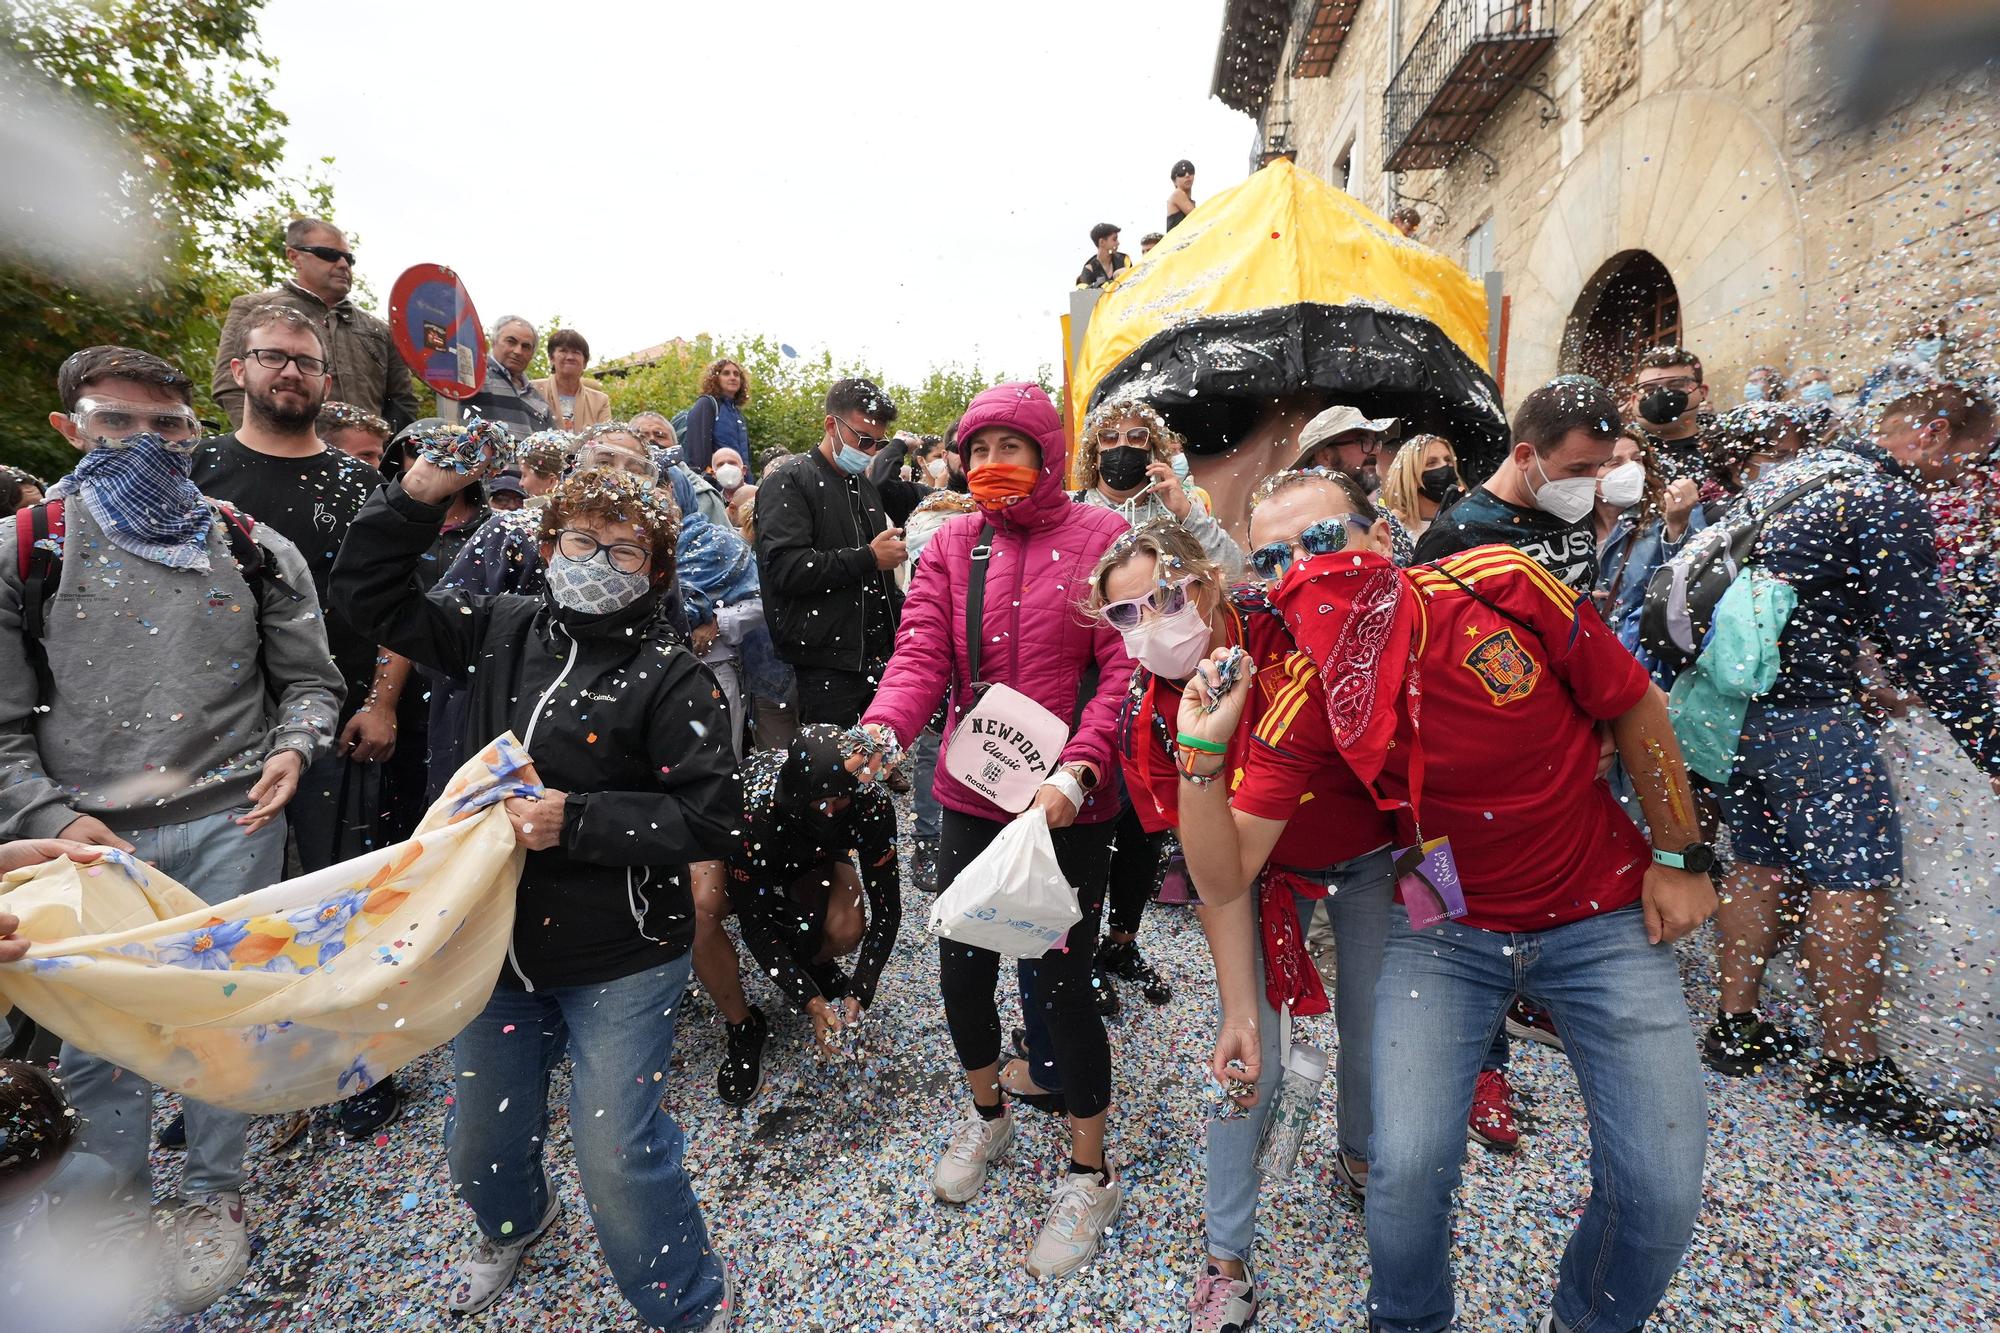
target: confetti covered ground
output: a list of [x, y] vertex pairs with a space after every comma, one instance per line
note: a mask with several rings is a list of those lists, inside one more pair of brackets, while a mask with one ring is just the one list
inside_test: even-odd
[[[1096, 1264], [1068, 1281], [1037, 1284], [1021, 1268], [1067, 1148], [1055, 1121], [1021, 1108], [1021, 1139], [972, 1206], [959, 1210], [932, 1202], [928, 1172], [964, 1099], [941, 1013], [923, 900], [911, 902], [868, 1037], [879, 1058], [863, 1072], [829, 1074], [807, 1056], [808, 1023], [752, 990], [774, 1020], [764, 1091], [751, 1109], [733, 1113], [712, 1096], [721, 1028], [703, 996], [685, 1005], [669, 1099], [689, 1138], [688, 1165], [712, 1232], [743, 1281], [742, 1331], [1180, 1329], [1200, 1245], [1200, 1070], [1208, 1052], [1211, 985], [1201, 933], [1186, 907], [1151, 907], [1141, 944], [1178, 990], [1165, 1008], [1147, 1006], [1131, 985], [1113, 1035], [1118, 1085], [1111, 1144], [1127, 1185], [1125, 1208]], [[1991, 1151], [1972, 1157], [1894, 1146], [1822, 1122], [1801, 1110], [1796, 1072], [1738, 1081], [1709, 1077], [1712, 1116], [1707, 1201], [1690, 1255], [1652, 1327], [1669, 1330], [1990, 1330], [2000, 1325], [2000, 1165]], [[155, 1327], [205, 1331], [350, 1329], [607, 1330], [639, 1327], [609, 1279], [583, 1209], [563, 1113], [557, 1110], [550, 1162], [567, 1206], [563, 1223], [531, 1251], [512, 1289], [481, 1319], [454, 1322], [440, 1309], [452, 1262], [469, 1238], [469, 1215], [450, 1198], [440, 1138], [449, 1058], [439, 1051], [406, 1071], [406, 1115], [381, 1141], [351, 1146], [327, 1137], [291, 1161], [260, 1152], [273, 1122], [255, 1127], [249, 1200], [256, 1254], [247, 1282], [200, 1319]], [[1462, 1328], [1532, 1329], [1553, 1288], [1555, 1262], [1587, 1188], [1587, 1137], [1573, 1078], [1560, 1055], [1517, 1042], [1512, 1073], [1531, 1132], [1512, 1158], [1470, 1147], [1458, 1218], [1457, 1275]], [[1333, 1188], [1331, 1118], [1323, 1116], [1292, 1188], [1265, 1196], [1260, 1244], [1266, 1299], [1258, 1326], [1271, 1332], [1360, 1328], [1367, 1267], [1360, 1221]], [[1713, 1006], [1708, 932], [1682, 946], [1690, 1004], [1700, 1014]], [[157, 1182], [170, 1189], [178, 1160], [156, 1156]]]

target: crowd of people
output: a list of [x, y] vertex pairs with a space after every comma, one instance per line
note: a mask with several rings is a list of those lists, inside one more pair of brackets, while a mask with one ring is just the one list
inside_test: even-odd
[[[965, 1098], [928, 1182], [941, 1204], [969, 1204], [1015, 1142], [1018, 1107], [1062, 1117], [1070, 1144], [1024, 1266], [1053, 1279], [1092, 1263], [1123, 1201], [1113, 1089], [1120, 983], [1158, 1005], [1174, 994], [1140, 949], [1145, 912], [1170, 872], [1193, 883], [1219, 1001], [1206, 1136], [1205, 1235], [1187, 1287], [1195, 1333], [1243, 1333], [1267, 1289], [1255, 1248], [1259, 1182], [1289, 1170], [1282, 1137], [1308, 1119], [1327, 1055], [1292, 1035], [1293, 1017], [1333, 1015], [1334, 1172], [1366, 1223], [1371, 1329], [1431, 1333], [1453, 1322], [1452, 1205], [1468, 1140], [1505, 1152], [1520, 1137], [1507, 1070], [1512, 1039], [1566, 1053], [1591, 1127], [1590, 1193], [1564, 1251], [1542, 1330], [1639, 1329], [1674, 1279], [1700, 1210], [1708, 1128], [1702, 1068], [1738, 1077], [1811, 1053], [1806, 1105], [1891, 1138], [1975, 1150], [1989, 1137], [1979, 1113], [1929, 1096], [1877, 1042], [1886, 930], [1903, 866], [1897, 800], [1872, 732], [1879, 709], [1927, 706], [1984, 773], [2000, 774], [1990, 536], [2000, 496], [1995, 394], [1916, 337], [1843, 404], [1824, 371], [1759, 368], [1720, 413], [1693, 351], [1648, 348], [1621, 390], [1568, 374], [1521, 397], [1498, 466], [1468, 477], [1453, 442], [1338, 402], [1304, 421], [1252, 498], [1246, 547], [1186, 474], [1185, 441], [1155, 403], [1113, 397], [1074, 431], [1035, 383], [983, 390], [943, 437], [894, 432], [900, 406], [865, 378], [833, 382], [813, 448], [754, 451], [741, 364], [708, 366], [695, 401], [615, 416], [575, 330], [549, 336], [549, 378], [525, 378], [542, 340], [529, 320], [495, 320], [483, 383], [457, 423], [421, 418], [379, 321], [349, 303], [353, 258], [337, 229], [306, 218], [285, 234], [295, 280], [232, 304], [211, 389], [234, 429], [206, 429], [185, 370], [130, 347], [87, 347], [62, 363], [49, 423], [78, 453], [59, 481], [0, 476], [0, 869], [129, 852], [217, 903], [402, 840], [465, 756], [510, 731], [533, 757], [541, 793], [505, 802], [524, 859], [512, 943], [489, 1000], [455, 1039], [445, 1155], [472, 1227], [442, 1309], [465, 1316], [492, 1306], [561, 1211], [546, 1159], [551, 1076], [569, 1063], [570, 1145], [607, 1267], [645, 1327], [727, 1330], [757, 1238], [710, 1235], [661, 1088], [691, 981], [727, 1027], [714, 1095], [732, 1107], [756, 1102], [773, 1026], [745, 982], [744, 953], [829, 1057], [859, 1037], [902, 927], [904, 858], [920, 891], [947, 889], [1025, 814], [1040, 819], [1079, 916], [1058, 948], [1017, 961], [1021, 1027], [1003, 1024], [998, 951], [941, 937], [937, 988]], [[0, 1069], [0, 1219], [17, 1235], [79, 1209], [90, 1246], [162, 1246], [165, 1300], [191, 1314], [230, 1291], [252, 1262], [243, 1201], [247, 1117], [190, 1100], [162, 1136], [187, 1153], [180, 1194], [154, 1233], [152, 1084], [91, 1054], [87, 1031], [39, 1048], [25, 1026]], [[979, 739], [1044, 718], [1065, 737], [1021, 807], [979, 773]], [[1818, 1000], [1818, 1034], [1787, 1030], [1759, 1011], [1764, 966], [1790, 940]], [[1696, 1040], [1674, 945], [1716, 917], [1717, 1012]], [[353, 1138], [385, 1130], [402, 1102], [389, 1077], [330, 1112]], [[1193, 165], [1179, 162], [1168, 227], [1192, 210]], [[1093, 261], [1107, 278], [1122, 265], [1112, 228]], [[28, 953], [0, 913], [0, 964]]]

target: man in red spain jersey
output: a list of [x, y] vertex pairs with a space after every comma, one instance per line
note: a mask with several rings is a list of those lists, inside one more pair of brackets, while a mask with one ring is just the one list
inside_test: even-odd
[[[1483, 547], [1405, 573], [1388, 560], [1388, 529], [1368, 502], [1327, 474], [1302, 473], [1271, 481], [1251, 514], [1252, 561], [1319, 682], [1295, 710], [1265, 709], [1232, 808], [1203, 743], [1178, 752], [1182, 841], [1204, 902], [1229, 903], [1243, 894], [1289, 822], [1281, 804], [1248, 803], [1245, 791], [1299, 791], [1305, 767], [1337, 755], [1396, 817], [1400, 844], [1449, 840], [1465, 911], [1419, 929], [1403, 911], [1392, 912], [1377, 999], [1368, 1212], [1371, 1328], [1391, 1333], [1435, 1333], [1451, 1323], [1450, 1206], [1465, 1148], [1463, 1125], [1481, 1060], [1517, 992], [1551, 1013], [1572, 1057], [1592, 1130], [1592, 1193], [1561, 1262], [1548, 1330], [1641, 1328], [1681, 1262], [1700, 1203], [1706, 1114], [1700, 1069], [1671, 942], [1705, 921], [1716, 906], [1683, 765], [1660, 693], [1587, 603], [1514, 548]], [[1255, 1069], [1259, 1048], [1233, 1017], [1254, 1009], [1255, 952], [1247, 929], [1228, 948], [1209, 923], [1226, 1017], [1214, 1056], [1219, 1078], [1231, 1059]], [[1197, 743], [1227, 740], [1253, 687], [1239, 679], [1206, 711], [1220, 677], [1213, 659], [1188, 682], [1177, 730]], [[1652, 851], [1598, 777], [1597, 722], [1609, 723], [1657, 842]], [[1398, 896], [1414, 912], [1420, 895], [1405, 887]]]

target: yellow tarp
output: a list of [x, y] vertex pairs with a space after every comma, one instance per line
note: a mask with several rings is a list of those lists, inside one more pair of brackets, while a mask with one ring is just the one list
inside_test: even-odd
[[22, 918], [21, 936], [36, 943], [26, 959], [0, 967], [0, 996], [67, 1041], [184, 1096], [245, 1113], [275, 1113], [329, 1103], [353, 1094], [454, 1036], [486, 1005], [512, 934], [515, 893], [524, 857], [499, 801], [536, 789], [527, 757], [509, 734], [461, 767], [409, 841], [212, 906], [150, 865], [122, 853], [80, 865], [65, 859], [15, 872], [0, 881], [0, 907]]
[[1167, 327], [1190, 320], [1309, 303], [1382, 305], [1430, 321], [1482, 371], [1488, 371], [1488, 302], [1483, 285], [1443, 254], [1401, 236], [1388, 222], [1341, 190], [1281, 159], [1205, 202], [1146, 256], [1104, 289], [1092, 314], [1071, 380], [1071, 410], [1079, 423], [1098, 384], [1130, 354]]

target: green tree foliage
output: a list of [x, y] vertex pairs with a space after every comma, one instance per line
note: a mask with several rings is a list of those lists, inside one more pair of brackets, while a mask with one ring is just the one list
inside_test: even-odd
[[719, 356], [736, 360], [746, 369], [752, 394], [743, 411], [753, 447], [759, 451], [776, 444], [794, 452], [812, 447], [823, 437], [824, 394], [835, 379], [852, 376], [870, 377], [890, 394], [901, 409], [896, 428], [918, 433], [941, 433], [961, 415], [972, 396], [1001, 377], [985, 375], [977, 366], [935, 366], [920, 383], [909, 386], [886, 380], [869, 366], [835, 361], [825, 350], [814, 356], [786, 356], [778, 345], [763, 337], [722, 341], [705, 334], [673, 346], [653, 364], [627, 370], [612, 364], [598, 367], [591, 373], [611, 397], [613, 414], [622, 420], [650, 408], [670, 417], [692, 405], [698, 394], [702, 370]]
[[[91, 117], [135, 154], [141, 169], [112, 176], [99, 203], [140, 239], [141, 264], [80, 255], [70, 268], [13, 255], [0, 261], [0, 458], [50, 478], [67, 470], [73, 454], [47, 426], [58, 365], [77, 348], [108, 342], [137, 346], [176, 363], [196, 381], [202, 415], [222, 419], [205, 394], [222, 317], [232, 296], [274, 284], [283, 272], [281, 228], [296, 213], [331, 216], [331, 186], [322, 172], [294, 181], [281, 175], [285, 117], [270, 101], [272, 62], [257, 44], [256, 19], [262, 0], [9, 0], [0, 6], [0, 52], [12, 110], [35, 103], [71, 107]], [[14, 182], [32, 197], [31, 182]]]

